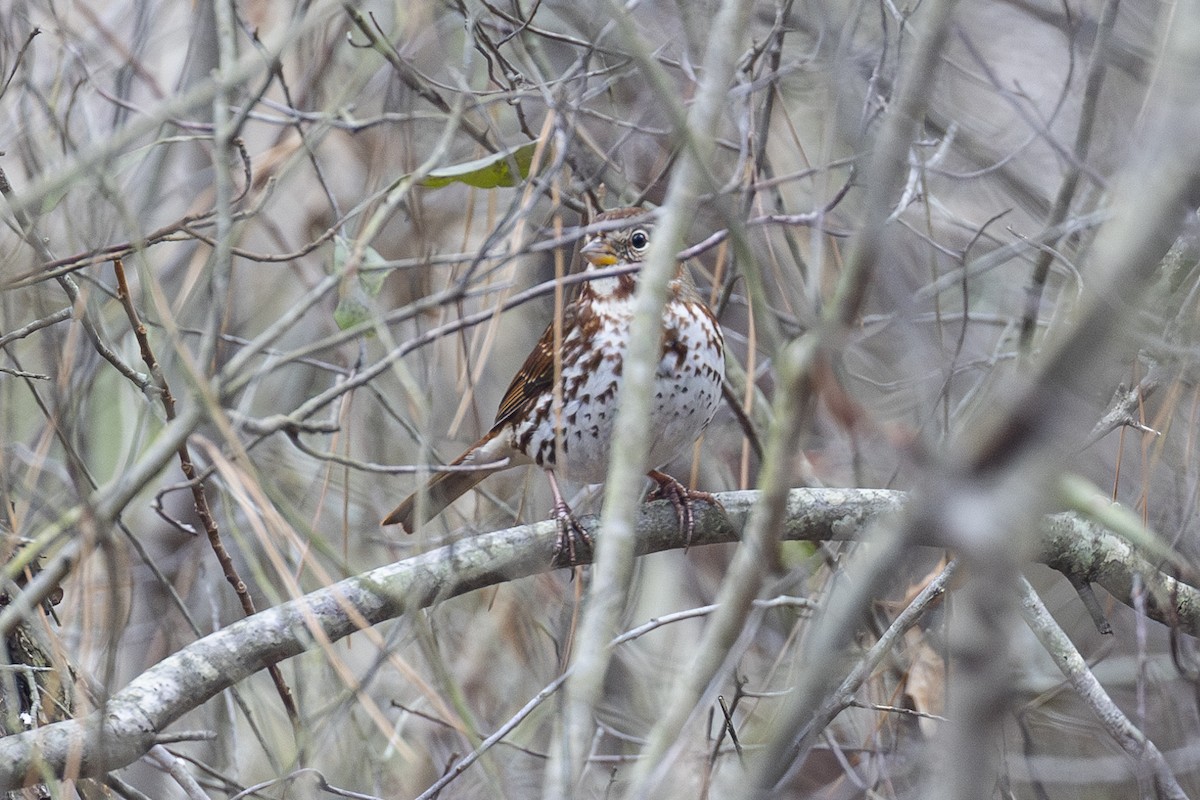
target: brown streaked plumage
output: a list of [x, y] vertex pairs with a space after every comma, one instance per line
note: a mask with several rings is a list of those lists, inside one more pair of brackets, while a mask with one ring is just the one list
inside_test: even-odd
[[[481, 464], [479, 470], [438, 473], [382, 520], [384, 525], [399, 524], [411, 533], [417, 524], [418, 500], [425, 520], [433, 517], [489, 475], [512, 466], [534, 463], [546, 470], [555, 496], [555, 513], [563, 533], [556, 554], [566, 547], [574, 556], [571, 529], [580, 532], [559, 492], [555, 474], [583, 483], [600, 483], [605, 477], [636, 285], [636, 272], [582, 283], [575, 299], [562, 310], [561, 408], [554, 409], [555, 360], [553, 323], [548, 326], [505, 392], [491, 429], [451, 464], [460, 465]], [[681, 269], [670, 285], [664, 316], [663, 354], [657, 369], [653, 411], [647, 426], [652, 466], [663, 465], [686, 452], [711, 420], [719, 403], [724, 372], [722, 333], [716, 320]], [[588, 235], [581, 252], [589, 270], [642, 262], [653, 229], [642, 208], [623, 208], [598, 215], [596, 223], [630, 220], [630, 225]], [[648, 475], [659, 484], [658, 494], [673, 501], [690, 535], [692, 522], [688, 499], [713, 499], [705, 493], [690, 491], [666, 474], [652, 469]]]

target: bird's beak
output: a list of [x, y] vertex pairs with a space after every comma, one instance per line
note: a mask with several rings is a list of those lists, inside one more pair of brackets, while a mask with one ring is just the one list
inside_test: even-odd
[[587, 260], [591, 265], [599, 267], [611, 266], [617, 263], [618, 259], [612, 247], [605, 239], [597, 237], [584, 244], [580, 252], [581, 256]]

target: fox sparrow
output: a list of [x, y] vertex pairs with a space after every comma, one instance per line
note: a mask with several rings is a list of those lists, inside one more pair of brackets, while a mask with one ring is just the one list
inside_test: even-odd
[[[504, 394], [493, 427], [451, 464], [481, 466], [476, 470], [438, 473], [382, 520], [384, 525], [399, 524], [409, 533], [414, 530], [420, 497], [422, 518], [431, 518], [492, 473], [531, 462], [546, 470], [555, 499], [554, 512], [561, 531], [556, 557], [566, 548], [574, 561], [573, 531], [583, 535], [563, 499], [554, 474], [580, 483], [599, 483], [606, 477], [637, 278], [636, 272], [585, 281], [562, 315], [560, 376], [556, 376], [553, 323], [547, 328]], [[655, 377], [653, 409], [645, 427], [652, 466], [663, 465], [687, 451], [710, 422], [719, 404], [724, 373], [723, 336], [714, 316], [679, 267], [670, 287], [663, 315], [664, 342]], [[622, 208], [600, 214], [594, 222], [611, 226], [587, 237], [581, 251], [589, 270], [642, 263], [653, 231], [644, 208]], [[690, 490], [665, 473], [652, 469], [647, 475], [658, 484], [655, 496], [670, 499], [689, 538], [693, 528], [690, 499], [716, 500], [709, 494]], [[555, 406], [555, 377], [561, 381], [561, 407]], [[627, 226], [610, 227], [628, 219]]]

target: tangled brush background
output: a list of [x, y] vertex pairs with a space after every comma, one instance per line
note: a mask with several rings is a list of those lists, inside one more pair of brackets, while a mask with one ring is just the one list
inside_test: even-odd
[[[673, 549], [635, 560], [614, 633], [661, 621], [616, 647], [586, 718], [586, 753], [571, 752], [570, 690], [555, 683], [580, 654], [608, 649], [579, 638], [596, 572], [543, 569], [408, 611], [339, 641], [310, 640], [307, 651], [214, 697], [180, 695], [181, 720], [110, 774], [74, 762], [34, 777], [54, 796], [297, 796], [425, 797], [445, 774], [443, 797], [751, 797], [1030, 797], [1183, 796], [1200, 792], [1196, 655], [1184, 601], [1147, 590], [1166, 572], [1194, 592], [1198, 495], [1194, 210], [1200, 199], [1193, 74], [1200, 23], [1192, 6], [1099, 2], [554, 2], [8, 2], [0, 19], [0, 208], [0, 553], [7, 564], [0, 617], [10, 667], [0, 671], [4, 731], [84, 717], [153, 664], [245, 616], [375, 567], [547, 517], [552, 498], [535, 468], [498, 474], [410, 538], [377, 523], [428, 472], [485, 432], [508, 381], [557, 310], [589, 210], [643, 202], [686, 222], [691, 274], [719, 314], [730, 352], [726, 401], [692, 457], [670, 473], [707, 492], [777, 486], [873, 489], [912, 491], [908, 512], [838, 534], [874, 544], [783, 542], [752, 558], [757, 600], [715, 657], [710, 610], [737, 561], [738, 544]], [[1107, 593], [1043, 567], [1067, 562], [1037, 534], [1042, 513], [1071, 510], [1113, 526], [1103, 499], [1117, 500], [1153, 571]], [[1039, 596], [1084, 660], [1077, 682], [1065, 680], [1055, 646], [1030, 598]], [[571, 486], [573, 508], [598, 513], [603, 488]], [[708, 85], [723, 99], [714, 125], [697, 126]], [[1084, 674], [1130, 725], [1117, 736]], [[496, 742], [488, 739], [535, 699], [532, 711]], [[700, 682], [690, 706], [672, 706], [691, 680]], [[864, 672], [847, 697], [834, 690], [858, 668]]]

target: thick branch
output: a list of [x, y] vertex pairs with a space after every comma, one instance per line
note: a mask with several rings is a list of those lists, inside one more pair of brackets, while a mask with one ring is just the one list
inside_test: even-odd
[[[102, 719], [100, 713], [0, 739], [0, 791], [39, 781], [43, 773], [63, 776], [69, 764], [73, 775], [98, 776], [133, 762], [155, 745], [158, 735], [182, 715], [259, 670], [310, 649], [320, 639], [338, 640], [357, 630], [477, 589], [551, 570], [550, 556], [558, 532], [553, 520], [478, 536], [350, 578], [237, 622], [194, 643], [147, 670], [110, 698]], [[1043, 525], [1041, 560], [1055, 568], [1102, 585], [1127, 605], [1134, 573], [1141, 574], [1154, 599], [1148, 606], [1151, 617], [1200, 635], [1200, 591], [1159, 572], [1118, 537], [1069, 515], [1054, 515]], [[900, 510], [903, 493], [868, 489], [796, 489], [789, 494], [782, 539], [812, 541], [853, 539], [873, 518]], [[708, 506], [697, 506], [693, 545], [735, 542], [759, 493], [745, 490], [719, 495], [729, 517]], [[639, 519], [635, 546], [642, 555], [686, 546], [669, 502], [647, 504]], [[594, 532], [597, 520], [585, 517], [581, 523]]]

